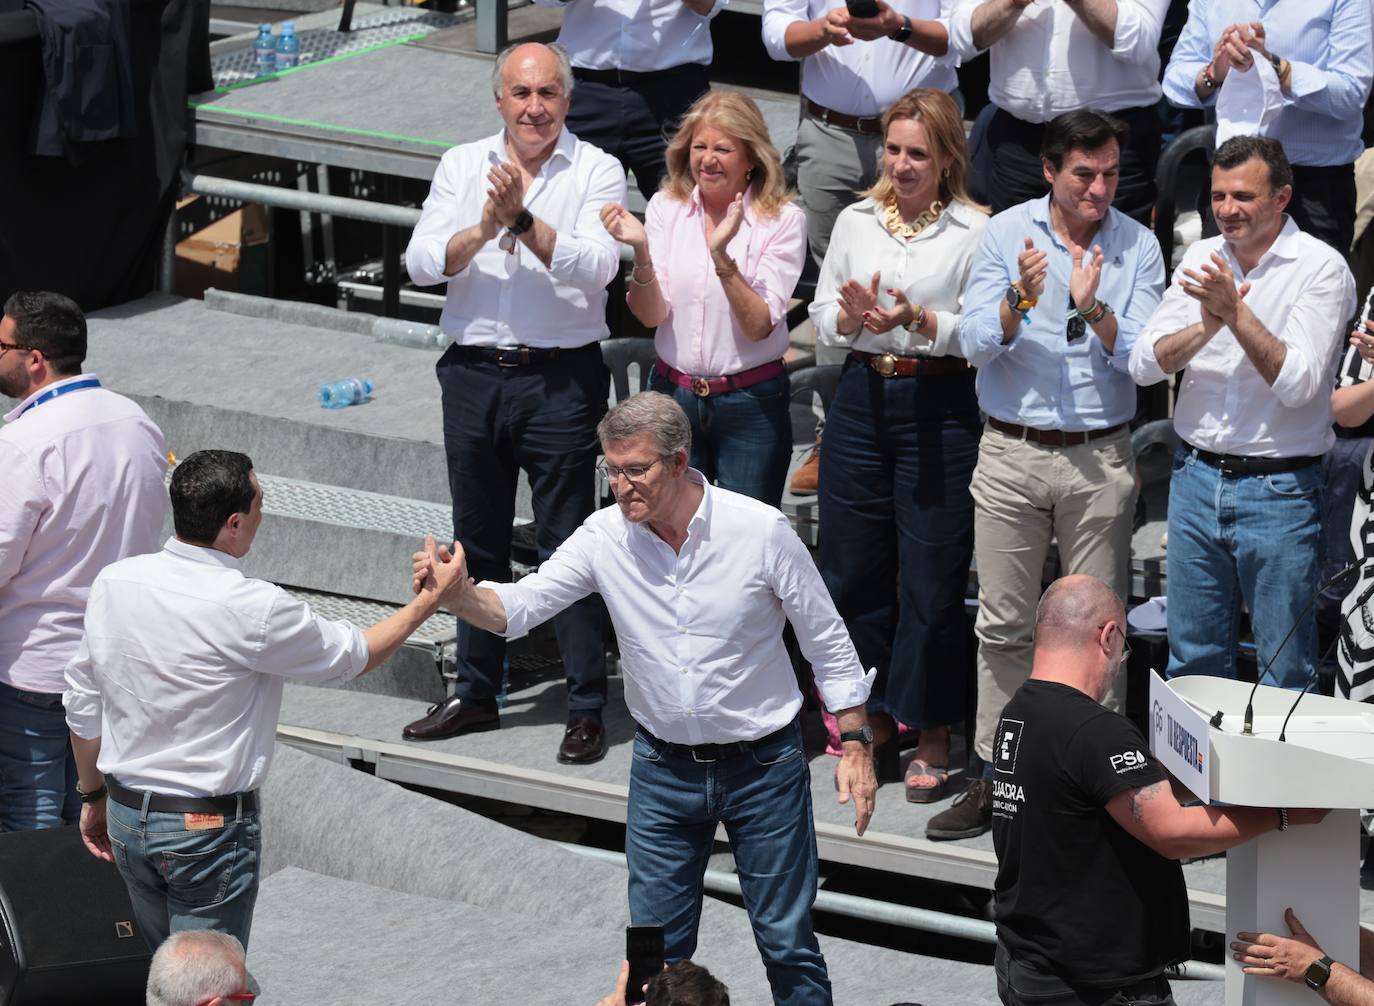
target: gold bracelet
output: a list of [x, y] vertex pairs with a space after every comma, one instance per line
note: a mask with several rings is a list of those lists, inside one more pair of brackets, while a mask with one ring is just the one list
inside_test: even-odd
[[642, 265], [633, 265], [631, 273], [631, 281], [635, 286], [646, 287], [651, 285], [655, 282], [656, 276], [645, 281], [639, 281], [638, 276], [641, 269], [647, 269], [652, 275], [654, 272], [654, 267], [652, 263]]
[[915, 306], [912, 323], [904, 326], [908, 332], [915, 333], [925, 325], [928, 315], [924, 305], [919, 304]]
[[737, 263], [733, 260], [728, 260], [728, 265], [722, 266], [716, 263], [715, 270], [717, 276], [724, 279], [737, 275], [739, 271]]

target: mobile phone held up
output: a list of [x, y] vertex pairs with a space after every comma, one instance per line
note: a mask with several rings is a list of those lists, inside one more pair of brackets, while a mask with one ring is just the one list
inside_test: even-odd
[[846, 7], [850, 16], [858, 18], [873, 18], [878, 16], [880, 12], [876, 0], [846, 0]]
[[631, 925], [626, 927], [626, 957], [630, 966], [630, 970], [625, 999], [628, 1006], [645, 1003], [644, 986], [664, 968], [664, 928], [659, 925]]

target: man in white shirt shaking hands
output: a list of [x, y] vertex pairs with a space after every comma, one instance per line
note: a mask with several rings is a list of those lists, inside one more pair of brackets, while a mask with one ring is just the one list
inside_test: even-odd
[[[874, 673], [865, 671], [806, 548], [777, 509], [709, 484], [688, 465], [690, 426], [680, 407], [668, 396], [646, 391], [618, 403], [597, 427], [617, 505], [591, 515], [536, 572], [516, 583], [484, 582], [465, 591], [453, 611], [466, 622], [500, 635], [520, 635], [593, 591], [605, 598], [619, 641], [627, 707], [638, 724], [631, 770], [626, 842], [631, 922], [664, 925], [667, 961], [692, 956], [701, 908], [701, 880], [718, 823], [726, 826], [745, 901], [776, 1004], [830, 1003], [831, 986], [809, 917], [818, 878], [808, 767], [797, 722], [803, 700], [781, 637], [785, 619], [791, 623], [826, 704], [838, 717], [844, 751], [837, 775], [840, 803], [854, 801], [856, 832], [863, 834], [873, 811], [876, 782], [864, 706]], [[434, 572], [433, 558], [416, 554], [417, 586]], [[464, 568], [463, 550], [439, 553], [446, 566]]]
[[[457, 571], [436, 563], [409, 604], [365, 631], [347, 622], [328, 622], [274, 584], [245, 577], [240, 569], [262, 519], [262, 491], [247, 455], [211, 449], [190, 455], [174, 471], [170, 488], [175, 532], [161, 551], [106, 566], [92, 587], [81, 645], [66, 671], [65, 707], [78, 769], [82, 838], [94, 856], [115, 862], [126, 884], [141, 934], [152, 950], [179, 929], [209, 928], [229, 933], [247, 945], [258, 885], [261, 833], [257, 792], [271, 763], [284, 680], [323, 682], [356, 677], [381, 665], [419, 625], [463, 589]], [[434, 554], [433, 538], [426, 540], [427, 554]]]

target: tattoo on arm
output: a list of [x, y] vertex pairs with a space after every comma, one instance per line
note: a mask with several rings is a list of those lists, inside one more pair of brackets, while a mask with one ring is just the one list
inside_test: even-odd
[[1133, 819], [1136, 823], [1143, 823], [1144, 817], [1144, 804], [1159, 795], [1167, 784], [1163, 780], [1134, 791], [1131, 803], [1131, 811]]

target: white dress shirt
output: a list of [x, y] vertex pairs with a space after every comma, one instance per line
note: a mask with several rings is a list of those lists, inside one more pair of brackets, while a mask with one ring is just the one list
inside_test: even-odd
[[564, 14], [557, 41], [568, 53], [574, 67], [599, 70], [616, 69], [638, 72], [657, 71], [691, 63], [709, 66], [714, 56], [709, 22], [726, 6], [727, 0], [715, 0], [707, 16], [697, 14], [682, 0], [533, 0], [538, 6], [563, 8]]
[[[870, 353], [890, 353], [906, 356], [963, 356], [957, 339], [964, 290], [978, 243], [988, 221], [987, 214], [956, 200], [911, 241], [893, 235], [882, 222], [881, 206], [866, 198], [843, 209], [836, 221], [809, 312], [820, 341], [825, 345], [851, 348]], [[852, 278], [868, 286], [874, 272], [881, 272], [878, 301], [880, 308], [892, 308], [894, 299], [886, 292], [889, 288], [901, 288], [910, 303], [923, 306], [935, 320], [936, 334], [931, 341], [900, 326], [878, 335], [863, 327], [847, 336], [838, 332], [839, 288]]]
[[97, 768], [129, 787], [175, 796], [215, 796], [250, 791], [260, 787], [271, 762], [285, 679], [319, 683], [355, 677], [364, 671], [370, 654], [362, 631], [350, 623], [325, 621], [276, 585], [243, 576], [238, 560], [224, 552], [171, 538], [160, 552], [131, 558], [108, 567], [94, 582], [87, 610], [85, 635], [66, 673], [65, 705], [68, 725], [79, 737], [102, 740]]
[[[885, 38], [842, 46], [830, 45], [801, 61], [801, 95], [831, 110], [856, 117], [877, 117], [896, 99], [914, 87], [932, 87], [949, 93], [957, 87], [956, 67], [960, 64], [952, 46], [944, 57], [934, 57], [905, 44]], [[777, 61], [797, 61], [787, 51], [784, 40], [786, 29], [795, 22], [815, 20], [838, 5], [830, 0], [765, 0], [762, 21], [763, 42], [770, 56]], [[949, 29], [949, 19], [956, 0], [890, 0], [891, 8], [916, 20], [938, 20]]]
[[1157, 340], [1201, 322], [1201, 306], [1181, 290], [1182, 269], [1198, 270], [1214, 250], [1224, 255], [1238, 282], [1252, 283], [1244, 302], [1268, 331], [1286, 346], [1286, 358], [1272, 387], [1264, 381], [1229, 328], [1222, 327], [1187, 364], [1175, 408], [1175, 428], [1181, 438], [1195, 447], [1216, 453], [1278, 458], [1322, 455], [1333, 446], [1331, 388], [1347, 322], [1355, 309], [1355, 283], [1343, 258], [1325, 243], [1305, 233], [1288, 217], [1278, 237], [1250, 273], [1245, 275], [1229, 244], [1220, 236], [1192, 243], [1162, 300], [1131, 351], [1130, 371], [1137, 384], [1150, 385], [1166, 377], [1154, 354]]
[[[1025, 122], [1044, 123], [1065, 112], [1088, 108], [1111, 112], [1154, 105], [1160, 97], [1158, 45], [1169, 0], [1118, 0], [1114, 45], [1109, 48], [1083, 23], [1072, 4], [1058, 0], [1033, 0], [1009, 32], [991, 46], [989, 99], [998, 107]], [[972, 14], [983, 0], [961, 0], [950, 19], [951, 47], [963, 61], [971, 59], [978, 53], [972, 34]]]
[[491, 137], [449, 149], [442, 158], [405, 255], [410, 278], [421, 287], [447, 283], [447, 298], [439, 324], [446, 337], [458, 345], [498, 347], [526, 346], [575, 348], [607, 338], [605, 288], [620, 268], [619, 245], [600, 222], [600, 209], [609, 202], [624, 204], [627, 190], [624, 169], [616, 159], [576, 137], [564, 127], [555, 147], [524, 195], [526, 208], [558, 232], [549, 268], [519, 241], [512, 254], [502, 250], [495, 239], [482, 247], [464, 268], [451, 277], [444, 273], [447, 244], [454, 234], [480, 222], [491, 165], [508, 160], [504, 129]]
[[97, 378], [88, 373], [59, 381], [34, 392], [4, 417], [7, 424], [0, 432], [0, 680], [23, 691], [56, 694], [65, 690], [63, 671], [79, 644], [87, 596], [98, 573], [113, 561], [157, 549], [169, 500], [162, 478], [166, 468], [163, 433], [133, 401], [100, 387], [78, 387]]
[[722, 743], [758, 739], [792, 722], [803, 702], [781, 635], [785, 619], [791, 622], [827, 707], [834, 711], [864, 704], [875, 672], [864, 673], [850, 638], [811, 557], [781, 511], [743, 495], [705, 484], [702, 474], [691, 469], [688, 477], [705, 490], [679, 554], [643, 524], [628, 522], [616, 505], [593, 513], [535, 573], [515, 583], [482, 582], [500, 597], [507, 615], [506, 635], [520, 635], [593, 592], [602, 594], [616, 631], [625, 683], [625, 702], [636, 721], [659, 739], [682, 744]]

